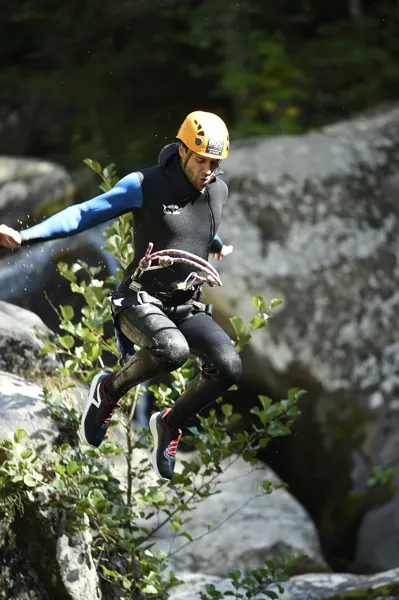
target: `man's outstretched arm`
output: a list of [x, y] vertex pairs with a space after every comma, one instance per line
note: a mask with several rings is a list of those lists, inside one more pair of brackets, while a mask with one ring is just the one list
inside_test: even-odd
[[63, 238], [76, 234], [118, 217], [134, 208], [141, 208], [142, 200], [141, 177], [139, 173], [131, 173], [122, 179], [110, 190], [88, 201], [69, 207], [50, 217], [41, 223], [23, 231], [19, 232], [5, 225], [0, 225], [0, 245], [10, 248], [15, 248], [23, 244]]

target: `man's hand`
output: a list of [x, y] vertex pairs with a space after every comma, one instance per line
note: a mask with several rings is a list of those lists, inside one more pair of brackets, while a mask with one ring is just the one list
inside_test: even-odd
[[221, 251], [217, 253], [217, 252], [211, 254], [212, 257], [219, 261], [224, 257], [232, 253], [233, 251], [233, 246], [227, 246], [223, 245]]
[[9, 248], [15, 248], [21, 246], [21, 237], [19, 232], [3, 224], [0, 227], [0, 245]]

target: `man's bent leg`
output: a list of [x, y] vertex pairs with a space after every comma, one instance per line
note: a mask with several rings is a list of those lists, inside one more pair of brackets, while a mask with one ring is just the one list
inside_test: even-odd
[[82, 418], [81, 433], [83, 440], [92, 445], [98, 447], [104, 438], [114, 411], [119, 406], [121, 397], [133, 387], [163, 372], [169, 372], [182, 366], [189, 356], [189, 347], [183, 335], [161, 309], [150, 304], [143, 304], [123, 309], [119, 315], [119, 325], [124, 335], [141, 348], [118, 372], [112, 375], [101, 373], [93, 380], [89, 395], [89, 400]]
[[242, 370], [241, 359], [229, 337], [217, 323], [209, 316], [203, 313], [197, 313], [190, 318], [177, 325], [189, 344], [191, 352], [199, 357], [202, 362], [201, 372], [195, 378], [176, 402], [166, 418], [167, 424], [174, 429], [181, 427], [188, 420], [207, 406], [217, 400], [220, 395], [239, 380]]
[[177, 400], [166, 419], [167, 424], [174, 429], [181, 427], [186, 421], [209, 405], [216, 401], [218, 397], [230, 387], [237, 382], [241, 374], [241, 361], [234, 347], [231, 344], [221, 345], [213, 349], [218, 353], [218, 360], [211, 363], [203, 363], [200, 372], [189, 385], [184, 392]]
[[123, 334], [141, 348], [106, 384], [106, 389], [116, 401], [133, 387], [162, 373], [171, 372], [182, 366], [189, 356], [189, 346], [183, 335], [176, 326], [159, 308], [149, 304], [144, 304], [137, 307], [124, 309], [119, 316], [119, 325]]

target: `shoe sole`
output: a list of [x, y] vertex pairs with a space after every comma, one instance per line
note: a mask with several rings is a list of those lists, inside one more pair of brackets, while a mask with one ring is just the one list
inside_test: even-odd
[[98, 381], [104, 374], [104, 372], [101, 372], [96, 375], [92, 381], [89, 392], [89, 398], [84, 411], [81, 419], [80, 432], [80, 436], [82, 441], [87, 444], [92, 445], [87, 439], [85, 433], [84, 429], [84, 425], [85, 419], [90, 408], [93, 403], [92, 402]]
[[156, 451], [158, 442], [157, 421], [158, 412], [153, 414], [150, 419], [149, 426], [150, 426], [150, 430], [154, 440], [154, 448], [152, 452], [152, 466], [157, 476], [161, 479], [165, 481], [170, 481], [161, 475], [158, 470], [156, 458]]

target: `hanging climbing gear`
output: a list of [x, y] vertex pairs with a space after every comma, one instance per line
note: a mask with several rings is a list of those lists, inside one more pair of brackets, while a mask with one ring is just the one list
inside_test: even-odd
[[207, 284], [211, 286], [223, 286], [217, 270], [205, 260], [192, 253], [186, 251], [175, 249], [167, 249], [158, 251], [152, 253], [153, 243], [150, 242], [144, 256], [140, 261], [132, 277], [132, 282], [129, 287], [136, 292], [141, 289], [140, 279], [145, 271], [170, 267], [176, 263], [184, 263], [192, 266], [202, 272], [206, 274], [206, 277], [194, 271], [189, 274], [185, 280], [177, 285], [177, 289], [182, 290], [196, 290], [199, 284]]
[[[196, 311], [212, 316], [212, 305], [200, 301], [202, 291], [200, 285], [206, 283], [211, 286], [221, 286], [222, 282], [216, 269], [205, 260], [196, 255], [182, 250], [168, 249], [152, 253], [153, 243], [150, 243], [144, 256], [140, 261], [137, 268], [131, 278], [130, 289], [135, 292], [132, 296], [121, 297], [115, 292], [110, 296], [115, 334], [121, 365], [131, 358], [135, 352], [134, 343], [127, 339], [119, 328], [118, 321], [118, 315], [121, 310], [143, 304], [152, 304], [160, 308], [171, 319], [181, 319]], [[160, 292], [154, 295], [150, 294], [142, 289], [142, 284], [140, 280], [144, 272], [149, 270], [166, 268], [180, 262], [191, 265], [206, 275], [201, 275], [196, 272], [191, 272], [185, 280], [177, 285], [177, 290], [192, 292], [182, 304], [172, 305], [168, 303], [171, 293], [167, 292]]]

